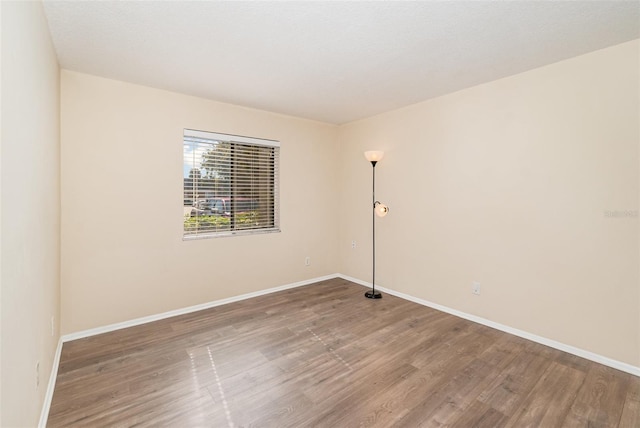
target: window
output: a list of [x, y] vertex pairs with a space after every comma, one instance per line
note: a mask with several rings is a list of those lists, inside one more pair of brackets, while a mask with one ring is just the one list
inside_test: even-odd
[[184, 225], [183, 236], [186, 239], [279, 231], [279, 177], [279, 142], [275, 141], [185, 129], [183, 140]]

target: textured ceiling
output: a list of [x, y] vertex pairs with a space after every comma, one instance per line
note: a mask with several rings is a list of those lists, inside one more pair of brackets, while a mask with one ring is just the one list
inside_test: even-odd
[[245, 106], [337, 124], [345, 123], [640, 37], [640, 2], [591, 1], [395, 2], [138, 2], [129, 1], [83, 2], [45, 1], [45, 10], [60, 64], [63, 68]]

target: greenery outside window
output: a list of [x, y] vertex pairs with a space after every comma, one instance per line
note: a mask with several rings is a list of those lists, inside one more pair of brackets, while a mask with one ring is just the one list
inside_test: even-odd
[[184, 218], [183, 238], [188, 239], [270, 232], [279, 232], [279, 141], [268, 140], [185, 129], [183, 139], [183, 182], [184, 194], [183, 198]]

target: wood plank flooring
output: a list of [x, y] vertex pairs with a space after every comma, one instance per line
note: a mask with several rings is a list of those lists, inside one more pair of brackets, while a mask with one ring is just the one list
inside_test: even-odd
[[47, 426], [52, 427], [429, 427], [640, 427], [640, 378], [389, 295], [378, 301], [363, 298], [364, 288], [339, 278], [109, 333], [64, 344]]

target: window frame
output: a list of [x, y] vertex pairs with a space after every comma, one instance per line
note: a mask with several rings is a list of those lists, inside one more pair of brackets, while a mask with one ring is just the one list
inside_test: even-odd
[[[280, 225], [280, 198], [279, 185], [280, 141], [258, 138], [196, 130], [183, 128], [183, 208], [187, 208], [185, 201], [189, 195], [192, 201], [192, 206], [198, 198], [197, 194], [188, 195], [186, 186], [184, 168], [189, 165], [185, 148], [190, 138], [211, 141], [211, 148], [220, 143], [229, 143], [232, 156], [232, 164], [236, 162], [236, 150], [240, 147], [254, 146], [262, 148], [267, 147], [272, 149], [273, 159], [268, 170], [271, 174], [271, 181], [267, 182], [268, 189], [273, 193], [273, 205], [268, 205], [273, 214], [273, 224], [266, 227], [241, 229], [234, 224], [235, 216], [231, 222], [228, 229], [220, 230], [207, 230], [201, 231], [197, 229], [195, 233], [188, 233], [185, 226], [186, 219], [192, 215], [183, 212], [182, 237], [184, 241], [235, 236], [242, 236], [281, 232]], [[236, 195], [238, 185], [237, 181], [239, 172], [234, 169], [230, 179], [231, 194]], [[218, 196], [210, 199], [217, 199], [222, 198]], [[207, 145], [205, 141], [198, 144]], [[195, 163], [190, 167], [195, 168]]]

